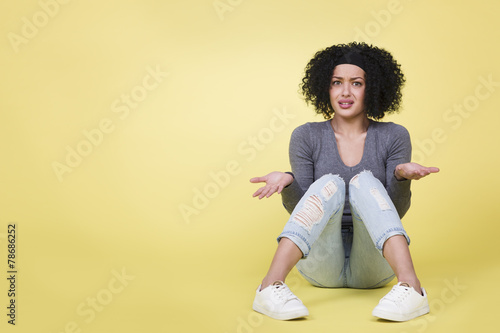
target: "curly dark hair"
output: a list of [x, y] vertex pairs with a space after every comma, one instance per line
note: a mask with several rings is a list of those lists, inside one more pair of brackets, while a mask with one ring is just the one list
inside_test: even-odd
[[352, 43], [334, 45], [316, 53], [306, 66], [304, 78], [300, 87], [307, 103], [314, 106], [316, 113], [323, 115], [325, 119], [329, 119], [335, 114], [330, 101], [329, 90], [334, 69], [340, 59], [354, 52], [361, 56], [364, 63], [365, 79], [366, 83], [364, 103], [368, 117], [375, 120], [381, 119], [388, 113], [399, 112], [402, 97], [401, 90], [405, 82], [405, 78], [398, 64], [391, 54], [385, 50], [365, 43], [351, 42]]

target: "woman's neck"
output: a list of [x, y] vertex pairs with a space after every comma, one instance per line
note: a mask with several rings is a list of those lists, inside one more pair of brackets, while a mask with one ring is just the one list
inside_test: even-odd
[[348, 136], [352, 136], [361, 134], [366, 133], [370, 123], [369, 119], [365, 116], [354, 119], [347, 119], [340, 117], [336, 117], [334, 116], [331, 121], [331, 125], [335, 133]]

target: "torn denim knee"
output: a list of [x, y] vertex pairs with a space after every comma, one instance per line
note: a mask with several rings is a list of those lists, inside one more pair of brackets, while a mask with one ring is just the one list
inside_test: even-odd
[[300, 226], [306, 230], [310, 234], [311, 231], [314, 225], [318, 224], [320, 222], [324, 215], [323, 203], [319, 197], [315, 195], [311, 195], [313, 196], [308, 197], [299, 211], [294, 214], [292, 221]]

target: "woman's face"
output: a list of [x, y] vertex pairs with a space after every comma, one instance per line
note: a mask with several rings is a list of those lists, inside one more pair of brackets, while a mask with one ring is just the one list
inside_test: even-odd
[[335, 112], [335, 116], [352, 119], [358, 117], [366, 117], [364, 104], [365, 88], [365, 71], [356, 65], [346, 64], [336, 65], [334, 69], [329, 91], [330, 96], [330, 100], [332, 107]]

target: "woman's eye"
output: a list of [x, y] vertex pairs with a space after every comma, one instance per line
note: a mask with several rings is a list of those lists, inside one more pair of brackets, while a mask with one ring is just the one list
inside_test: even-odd
[[332, 85], [339, 85], [342, 83], [339, 81], [334, 81], [333, 80]]
[[362, 86], [362, 83], [360, 82], [353, 82], [353, 85], [356, 86]]

